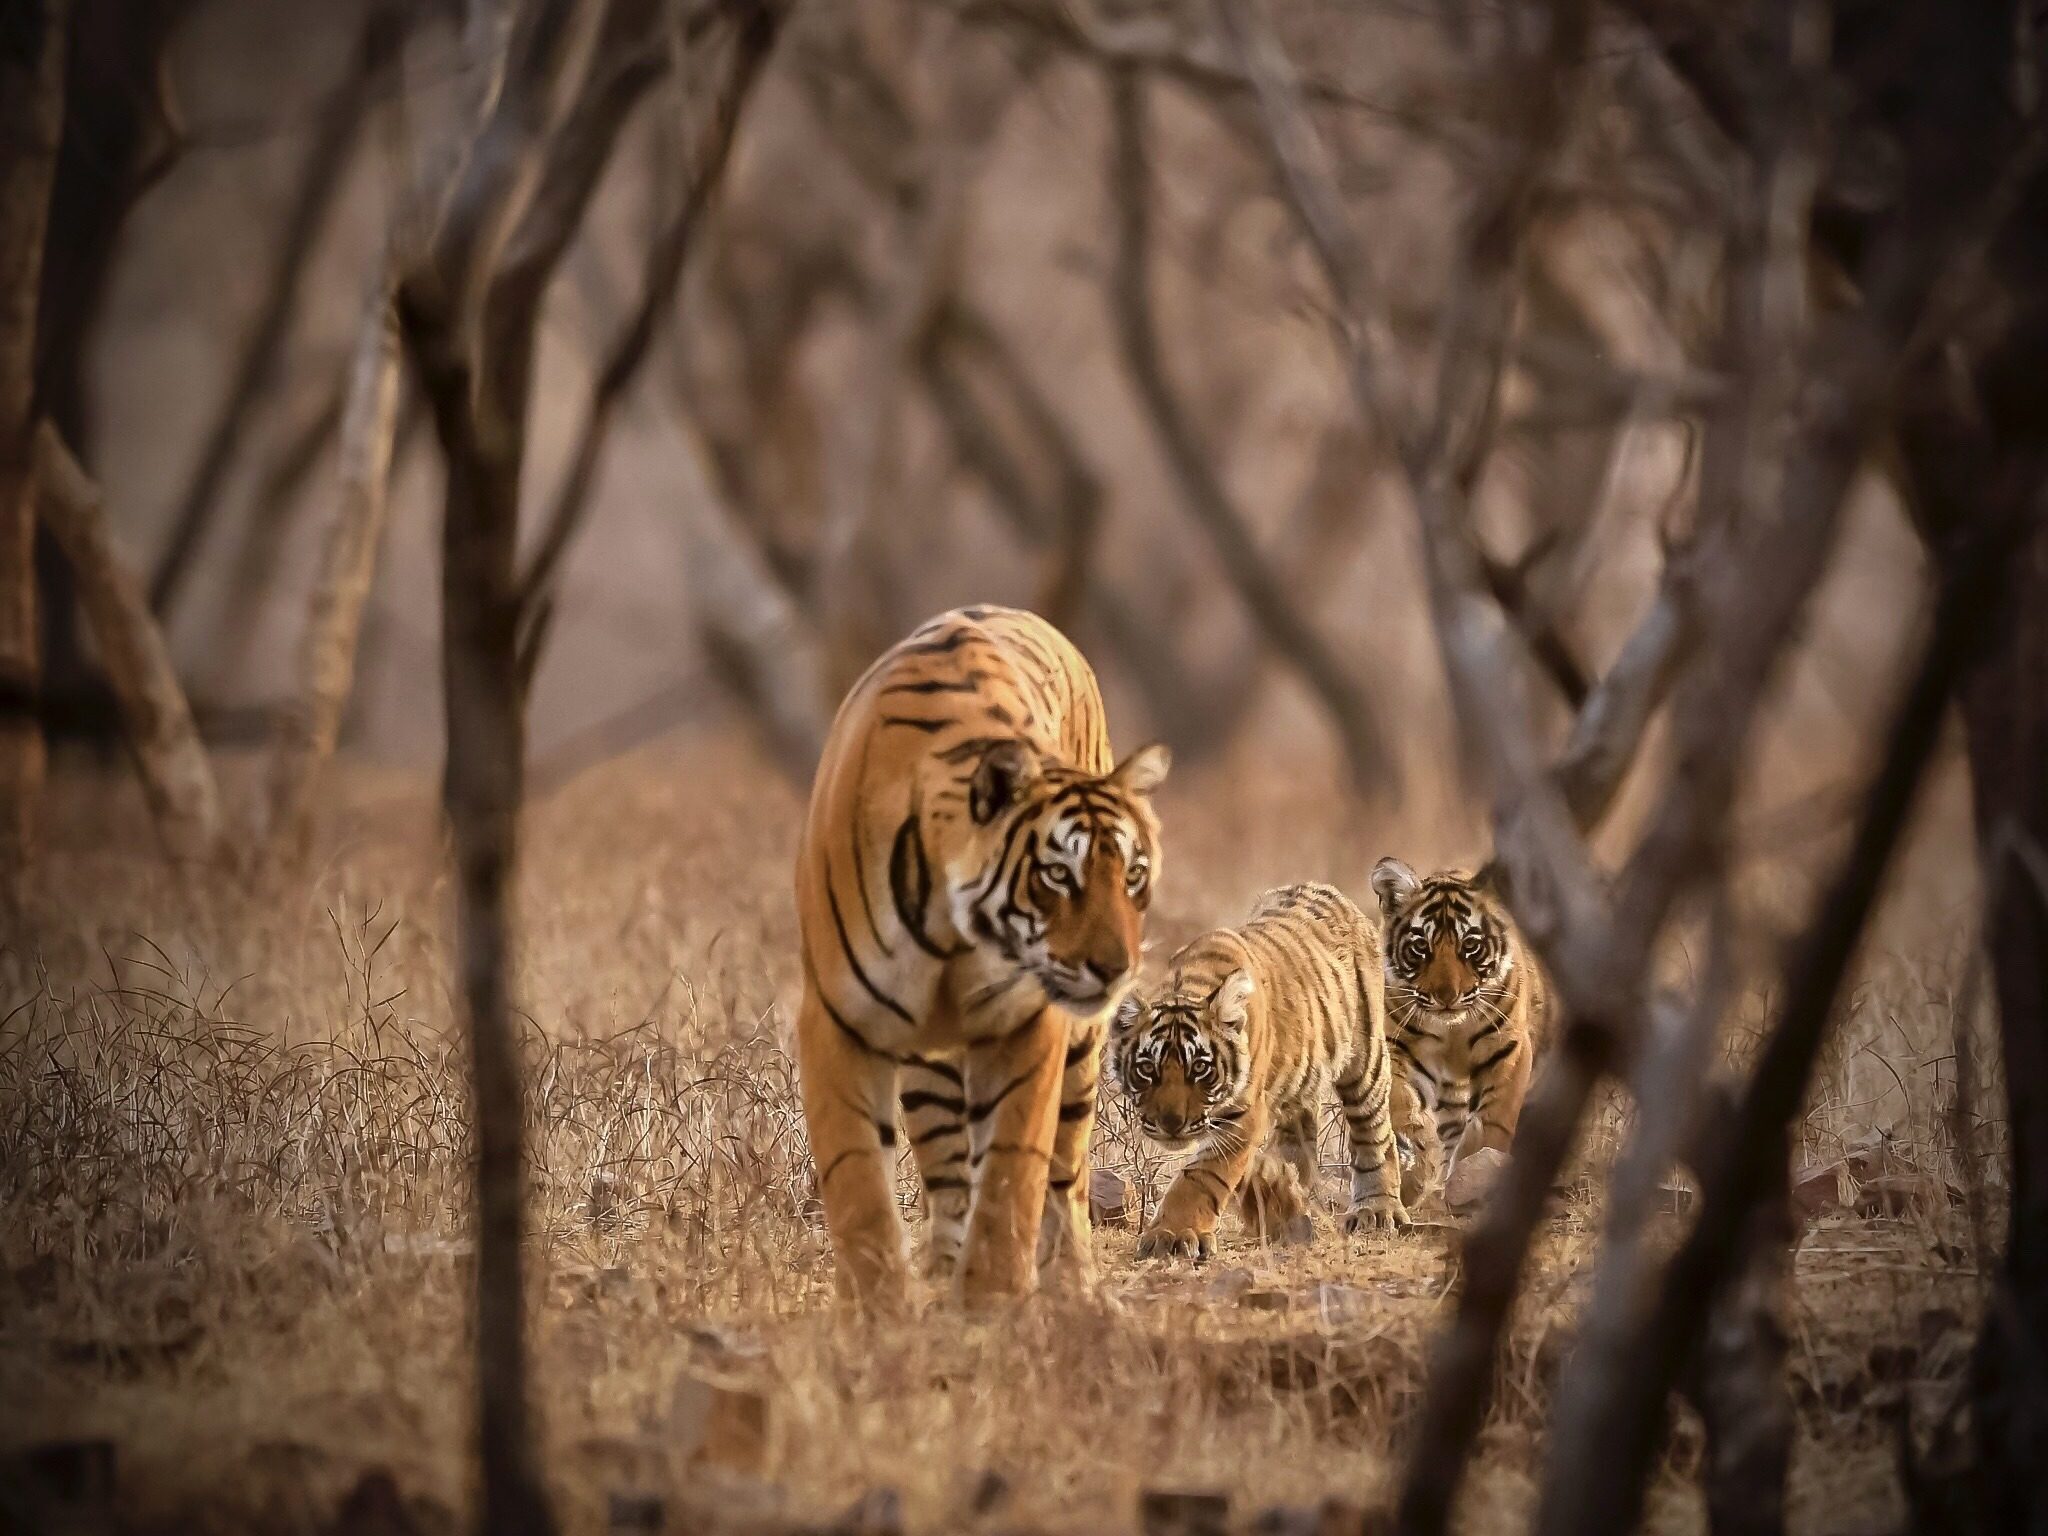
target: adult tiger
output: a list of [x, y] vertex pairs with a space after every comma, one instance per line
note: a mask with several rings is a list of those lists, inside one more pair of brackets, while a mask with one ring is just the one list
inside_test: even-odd
[[1547, 982], [1486, 876], [1450, 869], [1422, 877], [1397, 857], [1379, 861], [1371, 880], [1384, 914], [1386, 976], [1393, 1045], [1420, 1109], [1421, 1124], [1401, 1127], [1406, 1175], [1403, 1184], [1411, 1199], [1435, 1182], [1440, 1162], [1446, 1180], [1462, 1161], [1483, 1148], [1509, 1151], [1537, 1056], [1544, 1045], [1549, 1004]]
[[1174, 1180], [1139, 1245], [1139, 1257], [1213, 1255], [1217, 1220], [1235, 1196], [1248, 1226], [1270, 1237], [1304, 1212], [1316, 1183], [1316, 1112], [1326, 1083], [1342, 1104], [1352, 1165], [1348, 1229], [1405, 1225], [1393, 1123], [1394, 1070], [1389, 1059], [1378, 925], [1333, 886], [1304, 882], [1262, 895], [1245, 925], [1201, 935], [1172, 956], [1164, 984], [1149, 1002], [1133, 994], [1120, 1006], [1112, 1026], [1111, 1060], [1147, 1136], [1173, 1149], [1194, 1148], [1194, 1156]]
[[934, 618], [882, 656], [850, 691], [832, 726], [816, 776], [795, 872], [805, 980], [797, 1031], [802, 1097], [826, 1218], [850, 1290], [867, 1305], [894, 1310], [907, 1300], [908, 1272], [892, 1186], [898, 1100], [930, 1207], [929, 1262], [970, 1300], [1029, 1289], [1038, 1264], [1089, 1269], [1088, 1166], [1104, 1022], [1139, 964], [1142, 923], [1159, 867], [1158, 829], [1148, 798], [1168, 770], [1166, 748], [1146, 746], [1113, 768], [1100, 693], [1088, 664], [1058, 630], [1029, 612], [972, 606]]

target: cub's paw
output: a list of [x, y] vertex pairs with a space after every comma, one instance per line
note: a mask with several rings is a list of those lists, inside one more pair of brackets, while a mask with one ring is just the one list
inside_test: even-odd
[[1354, 1207], [1344, 1217], [1344, 1230], [1348, 1233], [1406, 1230], [1411, 1223], [1401, 1200], [1384, 1196]]
[[1200, 1261], [1213, 1257], [1216, 1251], [1214, 1232], [1198, 1232], [1192, 1229], [1171, 1229], [1155, 1226], [1144, 1233], [1139, 1239], [1137, 1255], [1140, 1259], [1157, 1258], [1190, 1258]]

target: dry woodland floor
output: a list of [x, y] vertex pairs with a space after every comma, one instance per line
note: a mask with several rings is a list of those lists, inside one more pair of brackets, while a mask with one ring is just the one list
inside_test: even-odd
[[[741, 742], [706, 737], [595, 768], [538, 803], [528, 823], [520, 978], [531, 1082], [537, 1400], [550, 1478], [568, 1529], [1119, 1530], [1200, 1527], [1205, 1512], [1146, 1494], [1227, 1492], [1229, 1528], [1250, 1529], [1274, 1506], [1385, 1505], [1436, 1329], [1459, 1283], [1458, 1228], [1446, 1216], [1405, 1235], [1346, 1238], [1326, 1220], [1312, 1245], [1263, 1251], [1233, 1232], [1211, 1265], [1137, 1265], [1129, 1227], [1098, 1234], [1099, 1290], [969, 1319], [935, 1300], [916, 1324], [877, 1327], [837, 1307], [785, 1034], [796, 982], [787, 875], [801, 799]], [[450, 998], [448, 890], [422, 782], [354, 771], [308, 878], [252, 901], [234, 881], [179, 878], [158, 862], [129, 791], [76, 774], [59, 786], [46, 868], [0, 957], [0, 1478], [56, 1480], [82, 1513], [129, 1529], [450, 1531], [467, 1505], [466, 1189], [462, 1059]], [[1936, 907], [1887, 924], [1862, 966], [1804, 1130], [1802, 1162], [1851, 1168], [1800, 1239], [1790, 1320], [1799, 1415], [1793, 1529], [1852, 1534], [1898, 1524], [1897, 1406], [1931, 1424], [1957, 1379], [1985, 1265], [1969, 1210], [1996, 1201], [1996, 1135], [1957, 1105], [1953, 1019], [1971, 1012], [1958, 913]], [[1154, 952], [1240, 914], [1261, 887], [1288, 878], [1330, 878], [1358, 893], [1381, 852], [1446, 861], [1476, 847], [1350, 804], [1301, 779], [1275, 783], [1228, 764], [1182, 775], [1162, 799], [1168, 846]], [[1598, 1238], [1598, 1170], [1627, 1125], [1616, 1104], [1556, 1203], [1513, 1334], [1461, 1524], [1473, 1533], [1521, 1528], [1538, 1482], [1542, 1417]], [[1654, 1530], [1701, 1530], [1698, 1430], [1682, 1415], [1651, 1505]], [[1155, 1201], [1166, 1175], [1111, 1108], [1100, 1158]], [[1761, 948], [1799, 898], [1772, 876], [1755, 922]]]

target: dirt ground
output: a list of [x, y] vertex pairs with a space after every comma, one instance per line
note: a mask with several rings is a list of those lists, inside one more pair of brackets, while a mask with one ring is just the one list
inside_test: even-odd
[[[1345, 1237], [1327, 1219], [1312, 1245], [1268, 1251], [1232, 1231], [1210, 1265], [1137, 1264], [1130, 1225], [1098, 1234], [1099, 1288], [969, 1319], [935, 1298], [915, 1324], [873, 1325], [836, 1306], [786, 1037], [796, 978], [787, 876], [801, 798], [742, 740], [706, 735], [588, 771], [538, 804], [529, 820], [519, 992], [527, 1023], [535, 1228], [535, 1381], [550, 1476], [569, 1530], [833, 1527], [850, 1532], [1203, 1530], [1210, 1506], [1147, 1495], [1226, 1493], [1232, 1530], [1333, 1501], [1368, 1511], [1386, 1504], [1435, 1330], [1459, 1283], [1458, 1226], [1443, 1214], [1405, 1235]], [[47, 869], [0, 963], [0, 1456], [15, 1479], [58, 1458], [83, 1510], [131, 1528], [443, 1531], [467, 1508], [465, 1289], [469, 1256], [460, 1040], [451, 1011], [447, 892], [423, 781], [354, 770], [307, 879], [252, 895], [234, 879], [175, 876], [157, 860], [129, 791], [73, 773], [60, 780]], [[1925, 1435], [1960, 1376], [1985, 1264], [1973, 1209], [1994, 1201], [1997, 1132], [1958, 1091], [1954, 1020], [1974, 1010], [1953, 897], [1909, 877], [1860, 965], [1798, 1152], [1803, 1166], [1849, 1158], [1852, 1172], [1800, 1237], [1789, 1322], [1799, 1414], [1792, 1529], [1848, 1535], [1897, 1527], [1899, 1410]], [[1242, 913], [1258, 890], [1284, 879], [1325, 878], [1358, 891], [1381, 853], [1443, 863], [1478, 853], [1476, 823], [1408, 821], [1343, 798], [1315, 774], [1262, 775], [1226, 760], [1170, 784], [1155, 951]], [[1524, 1526], [1540, 1476], [1542, 1416], [1598, 1241], [1598, 1173], [1630, 1119], [1611, 1104], [1543, 1236], [1461, 1518], [1472, 1533]], [[1652, 1530], [1702, 1530], [1697, 1427], [1682, 1415], [1652, 1500]], [[1099, 1158], [1155, 1200], [1167, 1175], [1110, 1108]], [[1759, 874], [1756, 946], [1763, 948], [1803, 899], [1794, 877]], [[1928, 868], [1951, 859], [1937, 824], [1912, 856]], [[1760, 993], [1739, 1008], [1731, 1051], [1767, 1006]]]

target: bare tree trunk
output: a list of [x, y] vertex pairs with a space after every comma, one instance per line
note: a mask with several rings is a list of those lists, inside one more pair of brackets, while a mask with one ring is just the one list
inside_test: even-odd
[[447, 740], [443, 801], [455, 847], [462, 986], [471, 1037], [478, 1235], [475, 1302], [477, 1335], [476, 1428], [482, 1477], [482, 1530], [540, 1536], [555, 1527], [532, 1441], [525, 1338], [524, 1093], [509, 987], [512, 906], [524, 771], [524, 693], [519, 663], [521, 605], [515, 558], [521, 475], [539, 308], [549, 279], [593, 195], [630, 108], [659, 72], [665, 7], [656, 0], [540, 0], [515, 20], [502, 87], [448, 199], [432, 243], [411, 262], [396, 296], [402, 336], [433, 416], [446, 463], [443, 538], [443, 671]]
[[220, 853], [220, 804], [215, 778], [162, 634], [148, 608], [141, 586], [115, 550], [98, 490], [47, 421], [36, 439], [41, 514], [68, 560], [107, 675], [121, 704], [144, 793], [167, 852], [177, 861], [209, 861]]
[[297, 858], [304, 850], [320, 777], [336, 746], [343, 713], [352, 690], [358, 637], [386, 516], [400, 382], [397, 325], [390, 292], [380, 283], [363, 316], [350, 373], [341, 429], [341, 503], [328, 539], [300, 652], [299, 694], [282, 715], [269, 773], [263, 860], [274, 868]]
[[524, 1211], [526, 1196], [523, 1077], [509, 992], [511, 899], [518, 854], [518, 812], [523, 793], [524, 733], [517, 656], [518, 615], [515, 558], [519, 442], [509, 433], [478, 433], [469, 405], [473, 382], [467, 369], [437, 362], [416, 342], [414, 351], [447, 457], [443, 544], [443, 680], [447, 744], [442, 800], [454, 841], [461, 985], [470, 1036], [478, 1234], [476, 1288], [478, 1442], [483, 1472], [483, 1531], [539, 1536], [555, 1529], [533, 1450], [525, 1351]]
[[0, 869], [11, 875], [22, 872], [33, 856], [37, 810], [45, 771], [45, 750], [38, 715], [39, 662], [34, 555], [36, 508], [34, 433], [37, 314], [51, 194], [61, 135], [68, 0], [0, 0]]

